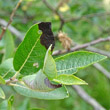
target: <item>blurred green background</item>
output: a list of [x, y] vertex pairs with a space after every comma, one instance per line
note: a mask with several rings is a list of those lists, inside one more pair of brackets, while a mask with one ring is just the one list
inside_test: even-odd
[[[62, 31], [66, 33], [73, 41], [82, 44], [94, 40], [101, 37], [101, 38], [105, 38], [109, 36], [110, 34], [110, 0], [64, 0], [66, 1], [58, 10], [58, 12], [62, 14], [65, 19], [68, 19], [73, 17], [75, 18], [88, 15], [88, 14], [101, 13], [102, 13], [101, 16], [95, 15], [92, 17], [87, 17], [72, 21], [72, 22], [65, 23], [62, 29]], [[42, 0], [24, 0], [19, 8], [16, 12], [13, 20], [12, 25], [13, 26], [20, 31], [23, 36], [29, 28], [35, 23], [42, 21], [47, 22], [52, 22], [52, 29], [54, 34], [57, 35], [59, 31], [60, 24], [60, 20], [58, 16], [54, 13], [44, 4]], [[66, 99], [53, 101], [44, 100], [30, 99], [20, 95], [15, 92], [13, 88], [5, 86], [3, 88], [6, 94], [7, 94], [7, 98], [12, 94], [14, 94], [15, 98], [14, 102], [13, 107], [14, 110], [28, 110], [29, 107], [33, 107], [44, 108], [47, 110], [93, 110], [93, 107], [80, 98], [71, 86], [68, 86], [70, 97]], [[89, 67], [84, 69], [85, 70], [80, 70], [76, 75], [87, 82], [90, 85], [86, 86], [82, 86], [87, 93], [94, 98], [104, 107], [108, 110], [110, 109], [110, 80], [105, 77], [102, 73], [92, 66]], [[0, 18], [5, 20], [8, 22], [11, 13], [13, 9], [16, 5], [18, 1], [19, 0], [0, 0]], [[110, 52], [110, 42], [106, 42], [95, 45], [94, 47]], [[0, 61], [1, 63], [3, 59], [3, 53], [6, 48], [6, 42], [4, 38], [0, 42]], [[14, 43], [14, 45], [12, 41], [13, 46], [17, 47], [20, 42], [16, 37], [16, 36], [10, 33], [10, 31], [5, 32], [5, 36], [13, 36]], [[100, 63], [103, 67], [109, 71], [110, 71], [110, 60], [108, 57], [108, 59], [101, 62]], [[61, 0], [47, 0], [47, 1], [53, 8], [57, 7], [60, 1]], [[55, 49], [63, 49], [62, 45], [61, 44], [57, 39]], [[11, 48], [12, 54], [14, 55], [13, 51], [15, 50]], [[0, 28], [0, 33], [1, 31], [2, 27], [1, 25]], [[4, 100], [0, 100], [1, 103]], [[11, 37], [9, 37], [10, 41]]]

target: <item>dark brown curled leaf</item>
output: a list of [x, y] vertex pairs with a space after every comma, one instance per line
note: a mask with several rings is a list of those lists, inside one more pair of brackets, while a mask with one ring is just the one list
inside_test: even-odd
[[42, 32], [42, 34], [40, 38], [40, 43], [46, 47], [47, 50], [52, 43], [52, 45], [51, 51], [53, 51], [55, 45], [55, 41], [53, 33], [51, 27], [51, 22], [42, 22], [38, 24], [39, 28]]

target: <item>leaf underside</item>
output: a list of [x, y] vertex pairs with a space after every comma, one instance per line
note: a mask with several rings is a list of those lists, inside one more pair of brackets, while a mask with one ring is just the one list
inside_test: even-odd
[[48, 87], [48, 85], [46, 85], [45, 81], [46, 77], [45, 74], [43, 74], [42, 70], [39, 70], [37, 74], [25, 76], [23, 79], [24, 82], [26, 86], [33, 90], [43, 92], [51, 91], [55, 89], [56, 88]]
[[14, 86], [14, 88], [18, 93], [27, 97], [35, 98], [39, 99], [50, 100], [54, 100], [63, 99], [68, 97], [68, 93], [65, 87], [58, 88], [52, 91], [48, 92], [38, 92], [24, 86], [20, 84], [18, 85], [20, 86]]

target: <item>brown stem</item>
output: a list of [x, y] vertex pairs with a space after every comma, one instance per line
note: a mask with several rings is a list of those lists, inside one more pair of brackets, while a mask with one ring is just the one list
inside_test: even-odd
[[68, 51], [69, 50], [60, 50], [54, 51], [53, 55], [65, 54], [66, 53], [75, 51], [81, 49], [86, 48], [93, 45], [103, 42], [108, 41], [110, 41], [110, 37], [106, 37], [108, 38], [100, 38], [90, 42], [80, 45], [79, 44], [72, 48]]
[[72, 86], [79, 96], [89, 104], [93, 107], [94, 107], [94, 110], [105, 110], [105, 108], [101, 105], [93, 98], [84, 91], [82, 87], [81, 89], [81, 87], [77, 85], [74, 85]]
[[79, 17], [74, 17], [66, 19], [65, 18], [65, 22], [70, 22], [83, 19], [84, 18], [93, 18], [95, 16], [102, 17], [106, 15], [110, 15], [110, 12], [105, 12], [103, 13], [95, 13], [86, 15]]
[[18, 82], [18, 79], [14, 79], [14, 80], [10, 78], [11, 79], [5, 80], [7, 85], [11, 83]]
[[19, 0], [19, 1], [16, 6], [12, 12], [10, 16], [10, 18], [8, 22], [8, 23], [5, 28], [3, 28], [1, 33], [0, 36], [0, 40], [1, 40], [6, 31], [6, 30], [10, 24], [11, 24], [16, 11], [20, 5], [22, 1], [23, 0]]
[[65, 21], [64, 22], [64, 18], [58, 11], [58, 10], [53, 8], [46, 0], [42, 0], [47, 7], [53, 12], [57, 15], [58, 15], [61, 23], [59, 30], [61, 30], [63, 26]]

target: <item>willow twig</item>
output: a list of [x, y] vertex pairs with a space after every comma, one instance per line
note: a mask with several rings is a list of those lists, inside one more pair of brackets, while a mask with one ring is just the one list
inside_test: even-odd
[[93, 64], [94, 67], [102, 73], [109, 79], [110, 79], [110, 72], [109, 72], [102, 66], [98, 63]]
[[[21, 34], [21, 32], [16, 29], [16, 28], [11, 25], [8, 26], [9, 31], [13, 34], [21, 41], [22, 41], [24, 36], [25, 35]], [[0, 19], [0, 25], [3, 25], [1, 26], [6, 27], [7, 23], [8, 24], [4, 19]]]
[[107, 15], [110, 15], [110, 12], [106, 12], [102, 13], [94, 13], [86, 15], [84, 15], [80, 17], [74, 17], [66, 19], [65, 18], [65, 23], [68, 22], [70, 22], [80, 20], [86, 18], [92, 18], [97, 16], [98, 17], [103, 17]]
[[103, 42], [108, 41], [110, 41], [110, 37], [106, 37], [108, 38], [100, 38], [95, 40], [81, 45], [77, 44], [74, 48], [73, 46], [69, 51], [67, 50], [57, 50], [53, 52], [53, 55], [65, 54], [66, 53], [71, 52], [85, 48], [86, 48], [93, 45]]
[[19, 0], [19, 1], [16, 6], [12, 12], [10, 16], [10, 18], [5, 28], [4, 26], [2, 29], [2, 31], [0, 35], [0, 40], [1, 40], [6, 31], [6, 30], [11, 23], [15, 14], [16, 11], [20, 5], [22, 1], [23, 0]]
[[72, 86], [79, 96], [93, 107], [94, 107], [95, 110], [107, 110], [105, 108], [100, 105], [97, 101], [86, 93], [83, 89], [82, 87], [81, 89], [81, 87], [77, 85], [74, 85]]

